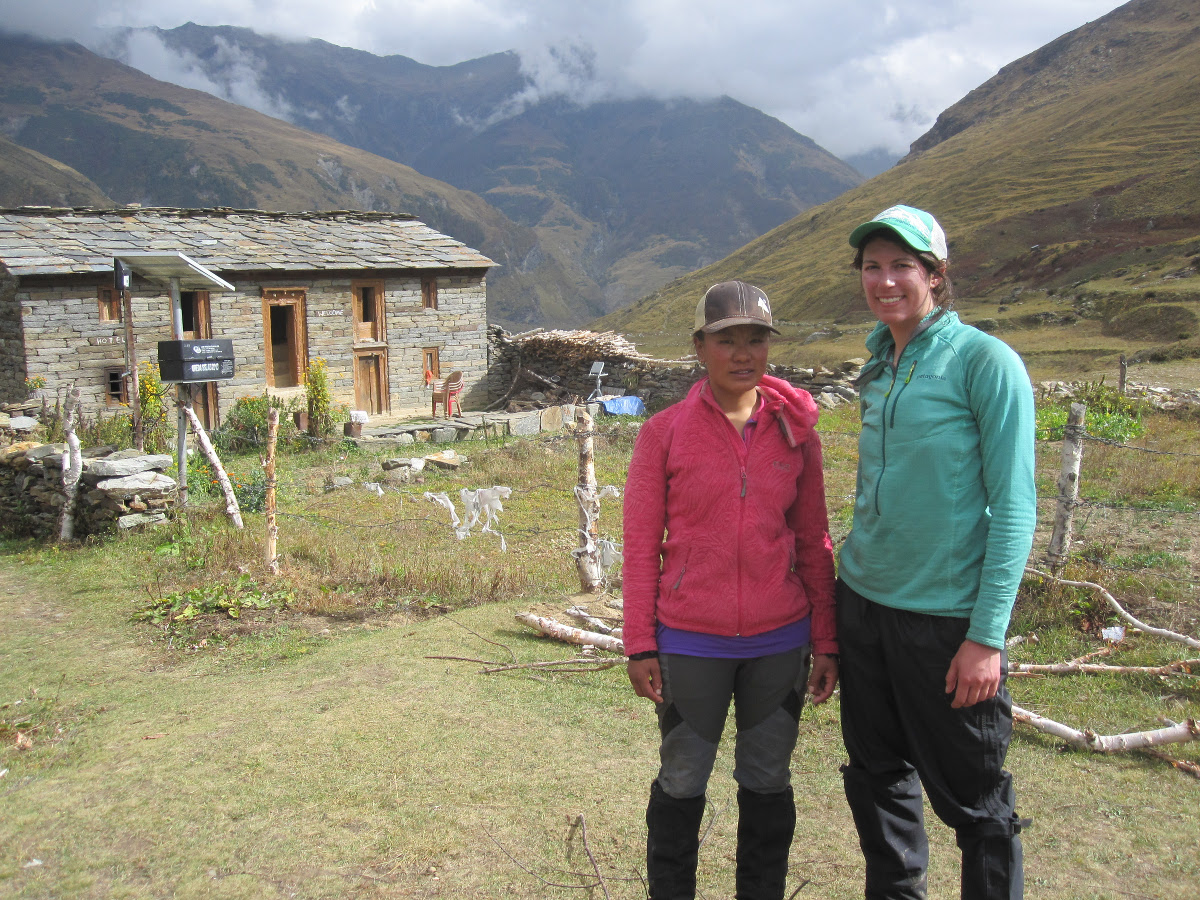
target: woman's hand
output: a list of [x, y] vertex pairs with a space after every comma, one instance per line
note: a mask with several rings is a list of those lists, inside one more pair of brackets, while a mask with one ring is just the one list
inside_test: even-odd
[[995, 697], [1001, 682], [1001, 650], [983, 645], [968, 639], [963, 642], [951, 663], [946, 676], [945, 689], [947, 694], [954, 693], [952, 708], [967, 707]]
[[648, 658], [639, 660], [629, 660], [627, 664], [627, 674], [637, 696], [649, 699], [656, 703], [662, 703], [662, 680], [660, 664], [658, 658]]
[[821, 654], [813, 655], [808, 682], [808, 690], [812, 698], [812, 703], [817, 706], [827, 700], [832, 694], [837, 683], [839, 672], [838, 659], [835, 655]]

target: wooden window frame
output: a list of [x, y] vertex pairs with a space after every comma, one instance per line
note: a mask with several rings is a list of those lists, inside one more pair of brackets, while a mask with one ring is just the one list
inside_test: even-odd
[[103, 323], [110, 322], [119, 325], [123, 320], [123, 307], [121, 294], [114, 288], [102, 288], [98, 288], [98, 298], [99, 320]]
[[421, 281], [422, 305], [423, 309], [438, 310], [438, 279], [436, 275], [422, 275]]
[[[104, 368], [104, 387], [105, 403], [108, 408], [120, 407], [129, 405], [129, 380], [125, 376], [125, 367], [118, 366]], [[114, 382], [114, 376], [119, 388], [118, 395], [114, 396], [112, 389]]]
[[193, 307], [193, 322], [201, 327], [196, 331], [191, 333], [187, 328], [185, 322], [184, 334], [186, 339], [212, 339], [210, 297], [209, 291], [203, 290], [181, 292], [181, 307], [184, 294], [191, 294]]
[[432, 380], [436, 381], [441, 378], [440, 371], [439, 347], [426, 347], [422, 349], [422, 363], [423, 371], [431, 373]]
[[[370, 342], [384, 344], [387, 340], [386, 317], [386, 307], [383, 280], [370, 280], [365, 279], [351, 281], [352, 304], [353, 306], [354, 342]], [[373, 291], [374, 321], [364, 321], [363, 313], [363, 288], [369, 288]]]

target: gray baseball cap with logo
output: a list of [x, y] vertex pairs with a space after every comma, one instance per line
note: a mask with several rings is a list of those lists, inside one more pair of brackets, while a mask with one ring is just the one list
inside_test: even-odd
[[716, 284], [709, 288], [696, 306], [694, 331], [713, 333], [731, 326], [743, 324], [764, 326], [777, 334], [781, 333], [774, 326], [770, 305], [766, 294], [759, 288], [739, 280], [734, 280]]

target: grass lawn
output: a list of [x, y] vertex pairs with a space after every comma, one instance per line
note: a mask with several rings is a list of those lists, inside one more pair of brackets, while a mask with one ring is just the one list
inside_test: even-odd
[[[575, 444], [561, 439], [463, 447], [472, 460], [461, 473], [428, 472], [426, 484], [387, 489], [383, 498], [361, 491], [325, 493], [320, 486], [331, 473], [376, 481], [379, 460], [345, 447], [284, 457], [280, 465], [282, 577], [270, 579], [261, 566], [262, 516], [249, 513], [246, 533], [235, 533], [213, 509], [202, 507], [167, 529], [60, 549], [13, 540], [0, 553], [0, 894], [21, 898], [264, 897], [601, 897], [589, 851], [612, 898], [643, 897], [644, 803], [656, 766], [656, 731], [651, 704], [633, 697], [621, 667], [574, 676], [524, 670], [485, 676], [478, 664], [430, 657], [528, 661], [572, 658], [574, 651], [516, 626], [512, 613], [533, 607], [562, 608], [573, 590]], [[1192, 898], [1200, 881], [1200, 781], [1143, 755], [1099, 756], [1064, 751], [1057, 740], [1018, 727], [1008, 765], [1017, 778], [1020, 812], [1035, 822], [1025, 836], [1028, 896], [1042, 898]], [[1200, 509], [1200, 466], [1187, 457], [1129, 458], [1088, 446], [1083, 495], [1145, 501], [1137, 512], [1096, 506], [1077, 530], [1083, 560], [1070, 572], [1102, 580], [1152, 623], [1197, 631], [1196, 509]], [[861, 897], [861, 862], [837, 771], [843, 759], [835, 700], [805, 712], [794, 766], [800, 817], [788, 891], [799, 897]], [[1106, 733], [1158, 727], [1158, 715], [1177, 720], [1200, 715], [1196, 678], [1104, 677], [1013, 679], [1016, 703], [1062, 721]], [[1020, 599], [1012, 631], [1041, 638], [1012, 650], [1014, 661], [1058, 662], [1101, 648], [1094, 629], [1109, 620], [1086, 596], [1029, 584]], [[731, 897], [736, 810], [731, 754], [724, 747], [710, 789], [712, 828], [701, 851], [701, 895]], [[490, 534], [455, 540], [443, 512], [421, 494], [495, 484], [514, 487], [501, 518], [508, 551]], [[155, 625], [130, 619], [153, 599], [220, 584], [232, 595], [287, 597], [265, 608]], [[848, 411], [824, 418], [828, 492], [835, 539], [845, 535], [853, 483], [855, 417]], [[618, 424], [597, 440], [598, 482], [621, 485], [634, 428]], [[954, 837], [932, 824], [931, 897], [957, 897]], [[1152, 416], [1144, 441], [1163, 449], [1195, 447], [1195, 424]], [[1135, 635], [1113, 655], [1119, 663], [1167, 662], [1185, 655], [1173, 646]], [[1059, 444], [1039, 443], [1039, 476], [1053, 483]], [[600, 530], [619, 539], [619, 504], [605, 501]], [[17, 731], [33, 739], [32, 750], [16, 750]], [[1176, 755], [1200, 760], [1195, 744]]]

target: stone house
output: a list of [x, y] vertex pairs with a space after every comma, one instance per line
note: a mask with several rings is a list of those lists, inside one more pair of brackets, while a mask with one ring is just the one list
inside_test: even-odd
[[326, 359], [335, 400], [374, 415], [429, 408], [428, 382], [460, 369], [464, 374], [466, 404], [485, 402], [487, 390], [486, 274], [493, 261], [407, 215], [360, 212], [278, 213], [225, 209], [64, 209], [28, 208], [0, 210], [0, 403], [24, 400], [27, 376], [45, 378], [45, 396], [77, 386], [87, 415], [127, 403], [124, 307], [114, 283], [114, 258], [132, 258], [131, 317], [137, 360], [157, 360], [157, 341], [172, 339], [171, 288], [140, 270], [135, 259], [148, 253], [180, 254], [216, 276], [213, 290], [179, 290], [184, 338], [231, 338], [235, 356], [235, 376], [194, 389], [196, 406], [212, 428], [237, 398], [268, 393], [302, 400], [305, 367], [317, 356]]

